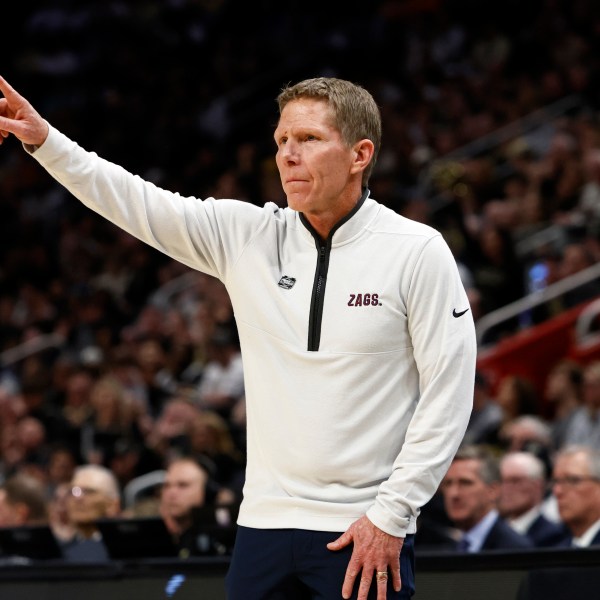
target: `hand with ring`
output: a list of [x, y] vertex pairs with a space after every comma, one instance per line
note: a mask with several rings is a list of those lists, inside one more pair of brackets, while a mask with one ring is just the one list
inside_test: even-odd
[[352, 555], [346, 573], [342, 589], [342, 597], [346, 599], [351, 597], [354, 585], [360, 573], [357, 600], [366, 600], [374, 579], [377, 587], [377, 600], [386, 600], [388, 585], [388, 574], [391, 573], [391, 581], [394, 590], [400, 591], [401, 587], [400, 570], [400, 554], [405, 538], [396, 537], [386, 533], [374, 525], [367, 517], [363, 516], [351, 525], [345, 533], [327, 546], [331, 550], [338, 550], [352, 543], [353, 547]]

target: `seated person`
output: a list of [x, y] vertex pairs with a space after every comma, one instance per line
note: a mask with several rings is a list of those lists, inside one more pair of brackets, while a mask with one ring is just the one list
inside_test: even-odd
[[107, 468], [97, 465], [85, 465], [77, 468], [74, 473], [71, 483], [70, 495], [67, 501], [67, 509], [68, 517], [75, 530], [75, 534], [71, 539], [61, 542], [65, 559], [75, 562], [102, 562], [110, 560], [107, 550], [102, 540], [102, 536], [96, 525], [97, 520], [104, 518], [113, 518], [121, 515], [121, 501], [118, 483], [113, 473]]
[[45, 525], [48, 521], [48, 512], [44, 485], [37, 478], [21, 473], [10, 476], [0, 487], [0, 527], [14, 527], [24, 525]]
[[528, 452], [509, 452], [500, 461], [501, 483], [499, 502], [499, 511], [502, 516], [514, 530], [529, 537], [536, 547], [546, 547], [562, 545], [568, 534], [567, 528], [561, 523], [556, 523], [547, 518], [543, 513], [546, 488], [545, 466], [542, 460]]
[[498, 462], [494, 454], [482, 446], [466, 446], [458, 450], [441, 485], [447, 515], [461, 534], [456, 550], [472, 553], [489, 550], [520, 549], [533, 548], [533, 543], [525, 536], [514, 531], [498, 513], [497, 504], [500, 491], [500, 472]]
[[600, 450], [586, 446], [571, 446], [562, 450], [556, 455], [554, 463], [552, 485], [553, 492], [556, 497], [560, 517], [569, 529], [570, 536], [565, 545], [572, 547], [600, 546]]
[[[160, 514], [166, 526], [180, 550], [180, 556], [222, 554], [226, 551], [213, 535], [218, 528], [217, 519], [219, 509], [215, 505], [212, 511], [216, 496], [206, 469], [190, 456], [173, 460], [167, 468], [160, 498]], [[204, 507], [209, 509], [204, 513], [200, 510]]]

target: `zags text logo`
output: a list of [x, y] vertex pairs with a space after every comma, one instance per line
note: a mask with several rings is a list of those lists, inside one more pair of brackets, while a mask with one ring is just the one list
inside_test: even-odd
[[348, 302], [348, 306], [358, 307], [359, 306], [382, 306], [381, 302], [379, 302], [379, 295], [376, 293], [360, 293], [356, 294], [350, 294], [350, 298]]

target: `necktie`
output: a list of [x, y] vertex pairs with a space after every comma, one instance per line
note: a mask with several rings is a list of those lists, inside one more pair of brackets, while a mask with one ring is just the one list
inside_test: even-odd
[[458, 541], [457, 546], [457, 550], [460, 552], [468, 552], [468, 551], [470, 547], [470, 541], [465, 537], [463, 537]]

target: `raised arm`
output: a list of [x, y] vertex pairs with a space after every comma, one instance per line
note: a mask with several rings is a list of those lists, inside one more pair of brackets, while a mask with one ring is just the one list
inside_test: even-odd
[[0, 145], [9, 134], [15, 135], [22, 143], [32, 146], [41, 146], [47, 138], [49, 128], [47, 123], [26, 99], [15, 91], [4, 78], [0, 76], [0, 90], [4, 97], [0, 99]]

